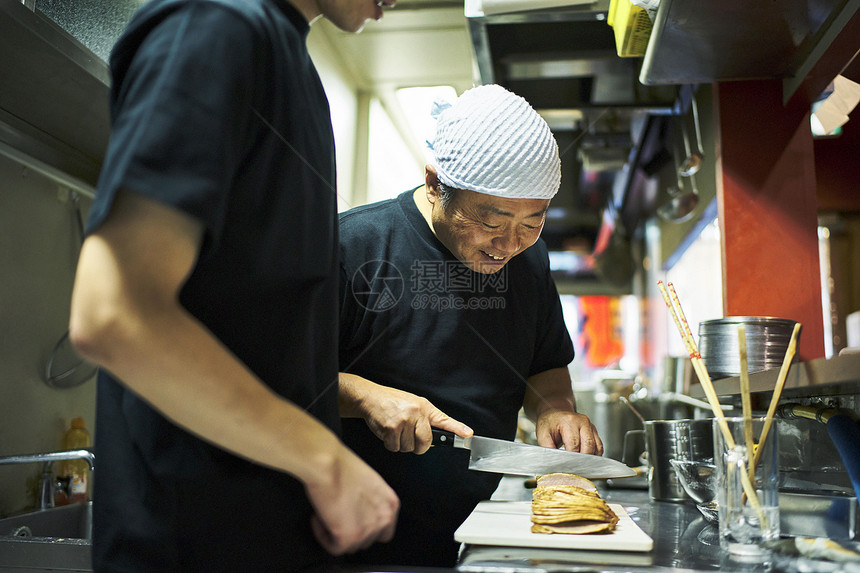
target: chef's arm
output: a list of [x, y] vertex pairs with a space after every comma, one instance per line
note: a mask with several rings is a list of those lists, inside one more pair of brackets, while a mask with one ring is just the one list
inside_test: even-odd
[[378, 384], [354, 374], [341, 372], [339, 376], [339, 406], [341, 416], [345, 418], [363, 418], [373, 433], [381, 440], [389, 451], [423, 454], [430, 448], [432, 441], [431, 427], [443, 429], [464, 437], [472, 436], [473, 432], [468, 426], [450, 417], [436, 407], [426, 398], [394, 388]]
[[596, 429], [587, 416], [576, 412], [576, 403], [572, 388], [572, 382], [567, 368], [555, 368], [536, 374], [528, 378], [523, 407], [526, 414], [536, 425], [536, 435], [539, 445], [557, 448], [562, 447], [567, 450], [602, 455], [603, 446]]
[[181, 212], [125, 190], [119, 194], [106, 221], [86, 239], [81, 251], [72, 299], [70, 337], [81, 355], [112, 373], [140, 397], [179, 426], [216, 445], [248, 460], [291, 474], [303, 482], [317, 513], [313, 522], [314, 533], [332, 554], [353, 551], [376, 540], [390, 540], [400, 501], [380, 476], [349, 451], [329, 429], [296, 405], [275, 394], [239, 361], [209, 330], [185, 310], [179, 302], [179, 292], [197, 260], [203, 229], [197, 220]]

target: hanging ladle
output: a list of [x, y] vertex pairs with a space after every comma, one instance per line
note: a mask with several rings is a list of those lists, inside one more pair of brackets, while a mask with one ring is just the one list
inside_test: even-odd
[[691, 150], [690, 144], [686, 128], [683, 121], [681, 123], [682, 134], [684, 143], [686, 156], [679, 169], [680, 176], [688, 177], [697, 173], [701, 167], [703, 160], [703, 156], [699, 118], [695, 96], [691, 98], [691, 106], [694, 124], [696, 139], [696, 150]]
[[657, 209], [657, 215], [667, 221], [679, 223], [689, 220], [693, 215], [698, 204], [699, 200], [699, 196], [694, 175], [689, 176], [690, 186], [690, 191], [685, 191], [685, 187], [681, 180], [682, 169], [677, 160], [678, 155], [673, 146], [673, 157], [675, 158], [676, 176], [676, 186], [668, 188], [669, 199]]
[[670, 196], [669, 200], [657, 209], [657, 214], [665, 220], [678, 223], [689, 220], [692, 216], [698, 204], [698, 194], [692, 191], [688, 192], [684, 192], [683, 187], [673, 187], [668, 190]]

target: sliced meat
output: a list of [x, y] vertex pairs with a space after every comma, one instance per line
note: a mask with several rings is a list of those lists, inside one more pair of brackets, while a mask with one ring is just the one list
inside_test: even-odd
[[593, 483], [586, 479], [570, 474], [550, 474], [538, 478], [537, 485], [532, 494], [531, 510], [532, 532], [548, 534], [556, 533], [567, 534], [584, 534], [613, 532], [618, 521], [618, 517], [601, 497]]
[[573, 486], [592, 491], [597, 492], [597, 488], [594, 483], [587, 479], [574, 474], [564, 473], [553, 473], [537, 477], [537, 487], [556, 485], [562, 485]]
[[591, 521], [581, 520], [551, 525], [541, 524], [533, 524], [530, 530], [534, 533], [547, 534], [584, 534], [611, 533], [615, 528], [615, 524], [609, 522]]

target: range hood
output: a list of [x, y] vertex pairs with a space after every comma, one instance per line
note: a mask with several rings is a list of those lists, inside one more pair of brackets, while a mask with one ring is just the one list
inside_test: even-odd
[[784, 99], [789, 99], [818, 62], [823, 53], [843, 31], [860, 8], [858, 0], [784, 0], [778, 3], [750, 2], [743, 0], [724, 0], [720, 2], [702, 2], [698, 0], [661, 0], [639, 79], [645, 85], [670, 84], [693, 84], [720, 81], [784, 78]]
[[45, 169], [56, 171], [91, 186], [95, 185], [107, 145], [109, 134], [108, 94], [109, 76], [107, 65], [87, 48], [47, 17], [30, 9], [23, 3], [12, 0], [0, 2], [0, 53], [4, 54], [0, 62], [0, 152], [20, 154]]

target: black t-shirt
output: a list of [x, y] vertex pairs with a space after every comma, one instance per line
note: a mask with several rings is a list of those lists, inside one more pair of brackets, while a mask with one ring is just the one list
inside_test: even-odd
[[[443, 411], [473, 428], [477, 435], [513, 440], [528, 377], [554, 368], [565, 367], [573, 358], [573, 347], [563, 319], [559, 297], [549, 271], [547, 249], [541, 240], [519, 255], [493, 276], [476, 273], [458, 261], [437, 238], [415, 205], [411, 190], [394, 199], [354, 209], [340, 215], [341, 289], [340, 369], [426, 398]], [[457, 555], [452, 533], [477, 503], [490, 497], [499, 483], [500, 475], [468, 470], [468, 451], [434, 448], [422, 455], [389, 452], [362, 420], [344, 419], [344, 441], [373, 466], [400, 495], [402, 504], [395, 540], [355, 556], [352, 560], [381, 564], [452, 565]]]
[[[338, 431], [336, 396], [337, 356], [337, 241], [334, 146], [327, 98], [305, 47], [309, 24], [288, 3], [275, 0], [155, 0], [138, 11], [112, 52], [112, 134], [88, 228], [95, 229], [103, 222], [118, 190], [125, 188], [188, 213], [202, 222], [205, 232], [200, 257], [181, 293], [181, 303], [266, 384]], [[180, 571], [294, 570], [328, 559], [310, 532], [311, 508], [301, 484], [289, 476], [240, 459], [202, 441], [173, 425], [102, 371], [98, 387], [96, 446], [99, 461], [95, 476], [94, 560], [98, 570]]]

